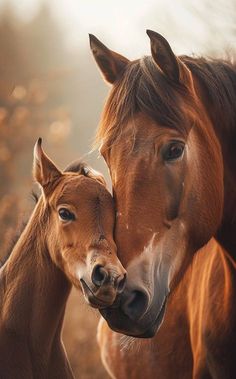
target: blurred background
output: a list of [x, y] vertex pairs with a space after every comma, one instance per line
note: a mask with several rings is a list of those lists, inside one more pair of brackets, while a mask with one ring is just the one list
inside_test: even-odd
[[[0, 0], [0, 258], [4, 257], [8, 245], [17, 226], [28, 217], [34, 205], [30, 195], [33, 186], [31, 174], [33, 144], [39, 136], [43, 137], [45, 150], [62, 169], [71, 161], [81, 156], [94, 167], [102, 171], [109, 180], [106, 168], [97, 152], [90, 153], [93, 138], [108, 90], [106, 84], [102, 81], [89, 49], [88, 33], [93, 33], [111, 48], [132, 59], [149, 54], [149, 41], [144, 29], [153, 29], [164, 35], [169, 41], [176, 54], [189, 54], [215, 56], [230, 56], [233, 52], [236, 34], [236, 0], [221, 1], [165, 0], [122, 0], [118, 2], [105, 0]], [[107, 376], [102, 366], [96, 341], [97, 312], [88, 309], [79, 292], [72, 291], [68, 304], [65, 320], [64, 333], [64, 342], [76, 377], [84, 379], [105, 379]]]

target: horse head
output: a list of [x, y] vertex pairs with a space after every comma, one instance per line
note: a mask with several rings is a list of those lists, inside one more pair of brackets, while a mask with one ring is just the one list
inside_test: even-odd
[[103, 310], [102, 313], [111, 328], [119, 332], [138, 337], [152, 337], [163, 322], [167, 304], [195, 254], [217, 231], [222, 219], [223, 199], [223, 168], [221, 147], [203, 100], [203, 90], [185, 62], [184, 57], [176, 57], [167, 41], [158, 33], [147, 31], [151, 41], [151, 56], [131, 61], [110, 50], [95, 37], [90, 35], [91, 48], [96, 61], [104, 77], [112, 86], [102, 117], [97, 137], [101, 152], [110, 170], [117, 216], [115, 230], [115, 238], [118, 256], [128, 273], [126, 288], [114, 305]]

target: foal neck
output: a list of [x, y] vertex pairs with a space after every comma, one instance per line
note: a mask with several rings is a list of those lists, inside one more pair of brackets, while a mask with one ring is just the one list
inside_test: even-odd
[[61, 270], [58, 269], [51, 259], [45, 243], [46, 231], [46, 223], [42, 199], [40, 199], [33, 213], [29, 222], [7, 261], [0, 272], [0, 334], [15, 336], [16, 340], [23, 341], [28, 347], [31, 357], [35, 354], [42, 356], [44, 361], [51, 355], [55, 342], [60, 340], [60, 334], [66, 303], [70, 290], [71, 286]]

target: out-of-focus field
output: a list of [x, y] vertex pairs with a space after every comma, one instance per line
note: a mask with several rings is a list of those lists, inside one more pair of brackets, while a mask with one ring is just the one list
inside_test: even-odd
[[[61, 33], [50, 14], [47, 7], [43, 6], [39, 11], [34, 20], [24, 23], [16, 19], [10, 8], [6, 7], [0, 15], [0, 172], [0, 259], [4, 258], [18, 225], [27, 219], [33, 207], [33, 202], [31, 198], [32, 180], [31, 174], [33, 145], [38, 137], [42, 137], [45, 150], [61, 168], [65, 167], [70, 161], [82, 156], [89, 151], [106, 91], [105, 87], [97, 74], [95, 66], [89, 53], [89, 47], [74, 54], [65, 50], [63, 46]], [[88, 308], [79, 292], [74, 290], [71, 294], [66, 312], [64, 331], [63, 336], [67, 352], [76, 377], [83, 379], [98, 379], [107, 377], [101, 363], [96, 337], [96, 329], [99, 317], [97, 312]], [[97, 153], [83, 158], [97, 168], [103, 170], [102, 160], [98, 160]]]

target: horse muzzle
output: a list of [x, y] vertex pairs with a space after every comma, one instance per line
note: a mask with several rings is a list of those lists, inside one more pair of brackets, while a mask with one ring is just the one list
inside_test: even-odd
[[159, 293], [158, 301], [154, 301], [155, 297], [154, 295], [151, 302], [147, 293], [143, 290], [136, 290], [129, 294], [125, 288], [125, 291], [111, 307], [107, 307], [100, 309], [100, 313], [106, 320], [111, 329], [117, 332], [125, 334], [133, 337], [142, 338], [152, 338], [160, 328], [164, 320], [164, 319], [168, 296], [168, 290], [162, 294]]

